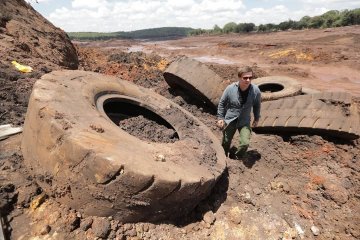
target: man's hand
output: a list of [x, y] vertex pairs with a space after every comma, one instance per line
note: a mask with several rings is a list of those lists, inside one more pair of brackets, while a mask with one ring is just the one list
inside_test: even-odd
[[225, 125], [225, 121], [221, 119], [222, 120], [218, 120], [216, 124], [220, 129], [223, 129]]
[[257, 127], [258, 123], [259, 122], [254, 120], [252, 124], [252, 128]]

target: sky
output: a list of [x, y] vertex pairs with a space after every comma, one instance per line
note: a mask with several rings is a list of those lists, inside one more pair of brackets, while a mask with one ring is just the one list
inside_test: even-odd
[[233, 22], [238, 23], [251, 22], [257, 25], [261, 24], [272, 23], [277, 24], [288, 19], [299, 21], [304, 15], [313, 16], [320, 15], [330, 10], [339, 10], [360, 8], [360, 0], [241, 0], [157, 0], [153, 1], [145, 0], [40, 0], [27, 0], [33, 7], [36, 10], [56, 26], [67, 32], [104, 32], [131, 31], [151, 28], [164, 27], [186, 27], [207, 29], [211, 29], [216, 25], [223, 27], [226, 23]]

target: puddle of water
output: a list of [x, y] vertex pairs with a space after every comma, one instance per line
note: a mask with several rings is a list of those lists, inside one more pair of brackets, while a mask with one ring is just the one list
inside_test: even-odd
[[200, 57], [195, 57], [194, 59], [199, 61], [202, 62], [211, 62], [219, 64], [235, 64], [235, 62], [227, 60], [222, 58], [218, 58], [209, 56], [202, 56]]
[[130, 47], [128, 47], [126, 52], [130, 53], [131, 52], [137, 52], [142, 51], [144, 50], [144, 46], [138, 45], [134, 45]]
[[170, 50], [174, 50], [189, 49], [194, 49], [199, 48], [194, 46], [190, 47], [178, 47], [168, 46], [164, 46], [165, 49]]

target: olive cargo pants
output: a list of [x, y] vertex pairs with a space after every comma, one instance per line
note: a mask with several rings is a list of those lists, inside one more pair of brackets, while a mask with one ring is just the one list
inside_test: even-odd
[[236, 131], [237, 130], [238, 130], [240, 135], [238, 148], [235, 154], [238, 157], [243, 157], [246, 152], [248, 148], [250, 142], [251, 132], [251, 128], [248, 126], [244, 126], [240, 128], [236, 128], [236, 122], [238, 121], [232, 121], [223, 131], [223, 136], [222, 145], [224, 149], [226, 156], [228, 156], [231, 144], [232, 139]]

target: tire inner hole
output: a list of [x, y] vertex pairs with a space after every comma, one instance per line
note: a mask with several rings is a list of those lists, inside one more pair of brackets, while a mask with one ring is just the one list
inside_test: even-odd
[[174, 128], [163, 118], [152, 111], [148, 109], [121, 99], [107, 99], [103, 105], [104, 110], [107, 116], [117, 125], [122, 129], [131, 135], [136, 137], [142, 140], [147, 141], [165, 143], [171, 143], [179, 140], [178, 134]]
[[258, 86], [261, 92], [265, 92], [263, 93], [270, 92], [278, 92], [284, 89], [284, 87], [282, 85], [273, 83], [269, 83], [265, 84], [262, 84]]

